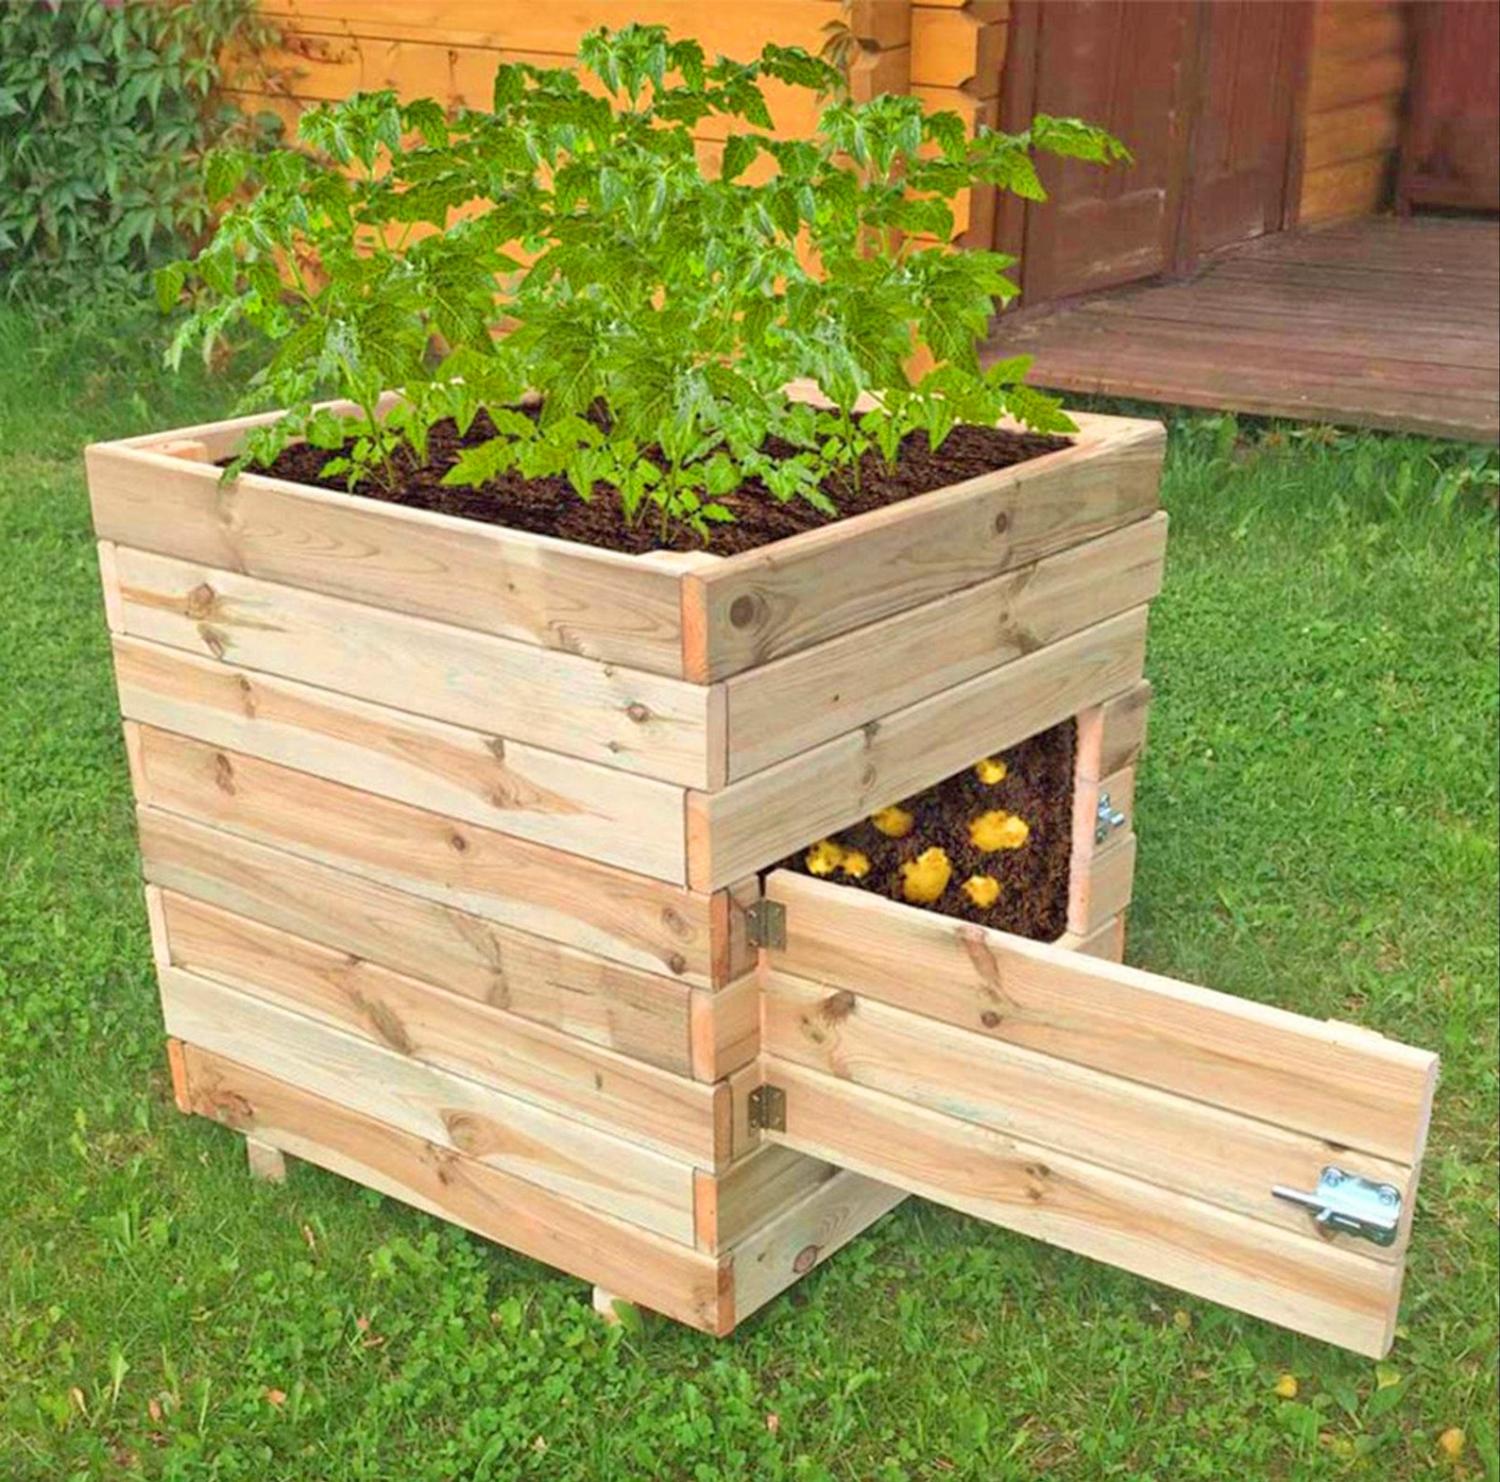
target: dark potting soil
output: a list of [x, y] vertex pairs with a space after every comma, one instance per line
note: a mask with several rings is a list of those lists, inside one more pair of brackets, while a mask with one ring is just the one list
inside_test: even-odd
[[[463, 450], [493, 437], [493, 425], [482, 414], [462, 437], [450, 420], [432, 428], [425, 464], [405, 452], [398, 456], [398, 477], [393, 490], [366, 481], [351, 492], [366, 497], [634, 554], [660, 549], [701, 549], [701, 540], [688, 529], [671, 530], [663, 537], [648, 511], [634, 527], [627, 525], [613, 492], [601, 487], [593, 501], [582, 501], [563, 476], [533, 479], [510, 473], [477, 489], [444, 486], [441, 481]], [[830, 477], [822, 487], [844, 519], [1069, 446], [1067, 438], [961, 424], [952, 431], [935, 454], [922, 432], [904, 438], [895, 468], [889, 471], [877, 453], [867, 454], [861, 464], [858, 490], [847, 470]], [[801, 498], [781, 505], [757, 479], [720, 500], [734, 512], [735, 523], [713, 526], [711, 550], [726, 555], [749, 550], [827, 524], [830, 520]], [[324, 463], [341, 454], [298, 443], [284, 450], [265, 471], [279, 478], [345, 492], [345, 480], [319, 476]], [[794, 450], [770, 443], [766, 451], [786, 457]]]
[[[982, 783], [972, 767], [898, 804], [915, 818], [911, 832], [901, 839], [888, 837], [867, 820], [832, 836], [834, 843], [868, 856], [869, 874], [857, 879], [836, 868], [826, 880], [903, 901], [901, 866], [936, 845], [945, 850], [952, 865], [952, 878], [940, 898], [926, 909], [1041, 941], [1052, 942], [1065, 931], [1069, 888], [1076, 726], [1071, 719], [997, 755], [1007, 765], [1005, 779], [995, 784]], [[1031, 831], [1022, 847], [982, 853], [970, 840], [969, 823], [977, 815], [999, 809], [1023, 818]], [[974, 875], [992, 875], [1000, 884], [999, 898], [988, 909], [975, 906], [963, 892], [963, 881]], [[778, 866], [811, 875], [806, 848]]]

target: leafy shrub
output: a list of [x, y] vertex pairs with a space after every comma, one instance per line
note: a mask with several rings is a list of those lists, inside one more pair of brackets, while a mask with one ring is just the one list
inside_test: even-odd
[[215, 141], [247, 142], [266, 132], [266, 124], [254, 124], [217, 96], [221, 55], [229, 48], [250, 56], [274, 33], [254, 18], [253, 0], [164, 0], [160, 3], [111, 4], [106, 0], [18, 0], [0, 7], [0, 285], [8, 297], [56, 299], [118, 292], [138, 296], [143, 272], [200, 239], [211, 219], [202, 174], [202, 153]]
[[[565, 475], [581, 498], [612, 489], [631, 523], [653, 514], [665, 531], [731, 518], [720, 497], [757, 477], [776, 499], [802, 498], [831, 514], [824, 485], [834, 473], [857, 483], [860, 458], [873, 447], [891, 463], [905, 434], [921, 429], [936, 447], [958, 420], [990, 423], [1007, 411], [1040, 430], [1071, 428], [1052, 400], [1022, 385], [1023, 357], [981, 371], [975, 350], [996, 301], [1016, 294], [1001, 254], [949, 250], [955, 193], [982, 182], [1041, 200], [1033, 150], [1108, 162], [1125, 154], [1114, 139], [1077, 121], [1038, 117], [1027, 134], [966, 133], [957, 114], [925, 114], [909, 95], [828, 104], [813, 140], [778, 140], [759, 83], [768, 77], [827, 96], [842, 80], [834, 68], [800, 50], [768, 45], [755, 62], [707, 61], [696, 41], [670, 41], [659, 26], [590, 33], [578, 54], [596, 89], [574, 72], [504, 64], [495, 77], [492, 110], [448, 113], [430, 99], [402, 106], [390, 92], [361, 95], [303, 115], [300, 140], [312, 151], [217, 155], [207, 181], [212, 197], [241, 197], [203, 253], [158, 274], [159, 297], [170, 308], [190, 280], [198, 295], [172, 353], [199, 339], [207, 349], [242, 320], [279, 344], [250, 404], [287, 406], [290, 415], [253, 435], [241, 463], [265, 464], [297, 437], [333, 452], [325, 475], [391, 483], [403, 443], [423, 458], [429, 429], [448, 416], [466, 431], [483, 409], [496, 433], [463, 454], [448, 481], [476, 486], [513, 469], [527, 477]], [[732, 122], [717, 175], [704, 174], [691, 134], [711, 114]], [[829, 412], [790, 400], [780, 388], [813, 377], [834, 404]], [[312, 405], [328, 386], [360, 408], [351, 447], [347, 420]], [[921, 348], [935, 366], [914, 382], [905, 368]], [[397, 387], [405, 397], [382, 419], [380, 396]], [[517, 410], [528, 392], [541, 395], [539, 416]], [[879, 395], [879, 409], [859, 410], [863, 393]]]

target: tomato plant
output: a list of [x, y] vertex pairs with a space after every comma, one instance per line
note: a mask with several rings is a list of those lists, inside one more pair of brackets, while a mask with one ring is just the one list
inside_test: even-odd
[[[476, 487], [503, 473], [565, 476], [581, 498], [617, 497], [627, 518], [698, 531], [731, 517], [722, 497], [755, 477], [779, 500], [804, 499], [832, 514], [827, 487], [852, 484], [867, 451], [893, 462], [904, 435], [921, 430], [935, 448], [958, 421], [991, 423], [1007, 412], [1040, 431], [1071, 428], [1054, 401], [1023, 384], [1024, 357], [981, 368], [975, 351], [996, 303], [1015, 296], [1005, 255], [950, 249], [955, 194], [985, 183], [1041, 200], [1035, 151], [1105, 162], [1125, 157], [1117, 140], [1079, 121], [1038, 116], [1027, 133], [967, 132], [955, 113], [925, 114], [917, 98], [889, 94], [861, 104], [837, 97], [840, 73], [801, 50], [768, 45], [754, 62], [708, 61], [699, 45], [638, 24], [583, 38], [577, 70], [501, 65], [489, 110], [455, 110], [372, 92], [303, 115], [299, 151], [219, 154], [209, 169], [211, 194], [235, 200], [204, 252], [159, 274], [158, 295], [170, 307], [190, 284], [194, 301], [171, 352], [216, 341], [244, 322], [278, 343], [255, 394], [289, 415], [254, 434], [237, 466], [265, 463], [299, 437], [336, 454], [323, 471], [350, 481], [393, 482], [403, 446], [423, 457], [430, 428], [449, 417], [467, 434], [482, 411], [494, 433], [466, 449], [447, 479]], [[812, 139], [778, 139], [760, 85], [769, 78], [830, 97]], [[704, 169], [693, 133], [711, 115], [728, 125], [717, 169]], [[832, 407], [794, 402], [782, 389], [797, 378], [816, 380]], [[356, 426], [313, 405], [330, 388], [358, 407]], [[932, 368], [915, 378], [907, 370], [919, 349]]]

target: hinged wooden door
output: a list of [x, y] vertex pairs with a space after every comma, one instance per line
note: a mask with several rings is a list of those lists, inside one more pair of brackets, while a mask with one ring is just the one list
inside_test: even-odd
[[[784, 945], [763, 952], [763, 1083], [764, 1137], [992, 1222], [1360, 1352], [1380, 1356], [1390, 1347], [1437, 1065], [1436, 1057], [1357, 1028], [1307, 1017], [900, 905], [847, 887], [779, 871], [767, 881], [767, 898], [784, 908]], [[1365, 1200], [1318, 1221], [1318, 1204], [1340, 1180]], [[1394, 1225], [1387, 1245], [1353, 1232], [1368, 1211], [1377, 1224], [1383, 1212]]]

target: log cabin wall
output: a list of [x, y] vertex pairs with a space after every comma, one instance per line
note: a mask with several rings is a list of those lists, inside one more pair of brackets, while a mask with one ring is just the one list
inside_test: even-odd
[[1408, 6], [1399, 0], [1317, 0], [1313, 23], [1305, 111], [1305, 143], [1298, 220], [1303, 225], [1372, 213], [1389, 205], [1411, 57]]

